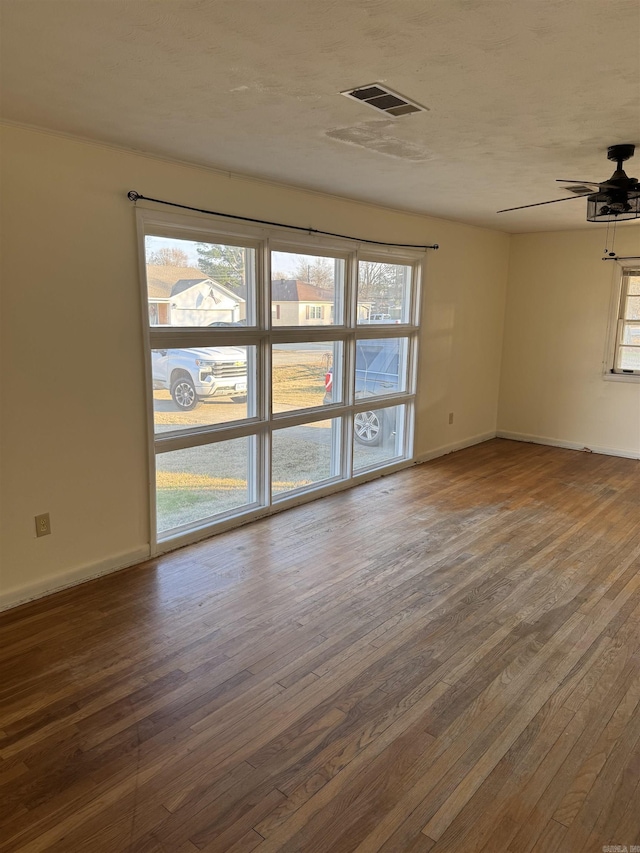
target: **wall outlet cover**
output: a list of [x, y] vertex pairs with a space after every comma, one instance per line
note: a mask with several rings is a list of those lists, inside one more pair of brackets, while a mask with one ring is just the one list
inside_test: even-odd
[[37, 537], [45, 536], [50, 534], [51, 532], [50, 518], [49, 513], [46, 513], [35, 516], [36, 536]]

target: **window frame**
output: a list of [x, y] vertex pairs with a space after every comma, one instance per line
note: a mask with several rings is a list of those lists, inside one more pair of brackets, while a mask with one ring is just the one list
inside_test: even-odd
[[[278, 324], [277, 328], [284, 330], [303, 330], [321, 328], [332, 328], [344, 329], [348, 324], [345, 301], [347, 288], [348, 269], [353, 248], [351, 244], [347, 247], [344, 240], [318, 237], [311, 238], [307, 236], [284, 237], [278, 230], [266, 230], [268, 236], [269, 246], [268, 253], [270, 262], [272, 253], [301, 254], [323, 257], [329, 260], [342, 260], [344, 268], [343, 281], [338, 278], [335, 283], [334, 300], [330, 310], [330, 323], [311, 322], [307, 325], [299, 322], [293, 325], [284, 325]], [[311, 306], [304, 303], [306, 321], [324, 320], [324, 316], [316, 318], [311, 318]], [[266, 283], [271, 307], [273, 303], [271, 294], [271, 275]], [[325, 306], [312, 306], [322, 308]], [[338, 323], [338, 318], [343, 321]]]
[[625, 326], [630, 322], [634, 323], [640, 321], [629, 321], [624, 317], [626, 301], [629, 287], [629, 279], [631, 275], [640, 276], [640, 259], [634, 259], [624, 262], [617, 261], [618, 273], [615, 277], [611, 300], [611, 305], [607, 336], [607, 343], [604, 364], [604, 379], [625, 382], [640, 382], [640, 369], [633, 370], [618, 368], [620, 346], [629, 346], [622, 343]]
[[[420, 300], [426, 251], [391, 248], [374, 251], [357, 241], [296, 234], [283, 236], [282, 229], [238, 224], [213, 216], [160, 211], [151, 203], [138, 203], [136, 213], [138, 236], [148, 433], [149, 537], [152, 556], [207, 537], [224, 530], [412, 465], [414, 457], [413, 448]], [[148, 306], [145, 241], [147, 235], [203, 242], [246, 246], [255, 249], [255, 326], [185, 327], [150, 326]], [[196, 346], [255, 346], [257, 366], [255, 416], [237, 421], [195, 426], [163, 433], [155, 433], [151, 349]], [[243, 437], [255, 435], [256, 454], [253, 462], [256, 472], [255, 502], [238, 510], [211, 516], [199, 523], [158, 535], [156, 497], [156, 456], [161, 453]], [[405, 405], [401, 453], [390, 461], [353, 473], [353, 416], [358, 412], [371, 410], [371, 399], [355, 399], [355, 353], [358, 339], [406, 338], [406, 390], [374, 397], [376, 410]], [[344, 260], [344, 278], [341, 293], [336, 295], [336, 316], [342, 311], [342, 324], [291, 326], [272, 325], [271, 253], [280, 251], [319, 255]], [[274, 344], [342, 341], [342, 401], [288, 412], [271, 413], [271, 348]], [[334, 443], [343, 449], [338, 464], [340, 475], [310, 487], [272, 496], [271, 491], [271, 435], [272, 431], [334, 418], [340, 419], [340, 438]], [[360, 259], [411, 266], [411, 281], [409, 287], [408, 322], [370, 325], [357, 324], [358, 267]]]
[[[358, 320], [357, 316], [358, 294], [358, 288], [356, 283], [356, 325], [360, 328], [375, 325], [379, 328], [383, 328], [388, 326], [407, 325], [407, 324], [419, 323], [419, 315], [415, 314], [419, 306], [414, 303], [418, 297], [420, 292], [420, 288], [416, 289], [413, 283], [413, 279], [416, 273], [415, 269], [411, 269], [411, 280], [408, 287], [409, 293], [409, 297], [406, 314], [409, 319], [407, 322], [391, 318], [387, 321], [374, 324], [369, 323]], [[366, 262], [392, 265], [393, 259], [381, 252], [377, 251], [365, 251], [359, 254], [358, 263], [362, 261]], [[412, 268], [412, 263], [403, 263], [398, 259], [398, 264]]]

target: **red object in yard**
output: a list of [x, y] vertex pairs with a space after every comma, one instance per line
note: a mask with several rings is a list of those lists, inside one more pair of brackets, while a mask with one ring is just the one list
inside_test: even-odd
[[325, 390], [327, 393], [331, 391], [332, 387], [332, 372], [330, 371], [326, 373], [325, 378]]

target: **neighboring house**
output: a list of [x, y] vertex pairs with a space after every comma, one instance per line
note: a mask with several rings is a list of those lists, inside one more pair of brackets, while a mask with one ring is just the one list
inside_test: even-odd
[[363, 301], [358, 298], [357, 309], [357, 321], [366, 323], [370, 321], [372, 315], [373, 309], [372, 302], [368, 301]]
[[222, 285], [196, 268], [165, 265], [147, 265], [147, 276], [149, 307], [150, 325], [192, 326], [206, 326], [215, 322], [230, 323], [236, 322], [246, 317], [246, 302], [244, 296]]
[[197, 326], [210, 325], [215, 322], [236, 322], [245, 318], [246, 300], [239, 294], [229, 289], [210, 278], [202, 277], [202, 272], [198, 278], [180, 279], [173, 286], [170, 297], [171, 325], [186, 326]]
[[321, 288], [302, 281], [278, 279], [272, 281], [272, 324], [286, 326], [324, 325], [334, 323], [334, 291]]

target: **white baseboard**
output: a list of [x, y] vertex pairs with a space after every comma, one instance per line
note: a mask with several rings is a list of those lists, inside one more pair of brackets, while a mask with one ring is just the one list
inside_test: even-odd
[[446, 445], [441, 446], [419, 456], [415, 458], [415, 464], [419, 464], [483, 442], [497, 437], [495, 431], [492, 431], [480, 434]]
[[14, 589], [8, 592], [0, 592], [0, 611], [11, 608], [116, 571], [126, 568], [149, 559], [149, 545], [107, 559], [64, 572]]
[[603, 447], [594, 445], [586, 446], [577, 442], [572, 442], [541, 436], [498, 430], [495, 437], [501, 438], [574, 450], [634, 459], [640, 459], [640, 451], [625, 450], [614, 448]]

